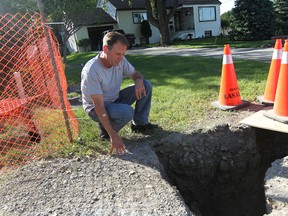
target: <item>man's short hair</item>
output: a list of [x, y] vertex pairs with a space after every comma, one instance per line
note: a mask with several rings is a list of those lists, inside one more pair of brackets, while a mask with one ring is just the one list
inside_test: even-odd
[[116, 32], [112, 31], [114, 32], [109, 32], [104, 36], [103, 41], [103, 45], [106, 45], [107, 46], [109, 50], [111, 50], [113, 45], [118, 42], [122, 43], [124, 45], [128, 48], [129, 47], [129, 43], [127, 39], [123, 34]]

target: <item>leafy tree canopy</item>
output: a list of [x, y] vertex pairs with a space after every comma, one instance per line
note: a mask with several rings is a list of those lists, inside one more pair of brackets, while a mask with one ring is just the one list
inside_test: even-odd
[[235, 7], [232, 11], [233, 15], [233, 23], [232, 27], [234, 39], [239, 40], [257, 40], [270, 39], [274, 32], [274, 27], [275, 21], [273, 7], [273, 3], [269, 0], [256, 0], [252, 1], [248, 0], [235, 0]]
[[276, 35], [288, 35], [288, 1], [286, 0], [274, 0], [273, 4], [274, 12], [275, 10], [276, 20]]
[[232, 22], [233, 18], [232, 11], [228, 11], [226, 12], [221, 15], [221, 26], [222, 28], [226, 28], [229, 27]]
[[11, 14], [15, 14], [18, 13], [23, 14], [27, 12], [34, 12], [38, 10], [37, 4], [36, 0], [1, 0], [0, 3], [1, 3], [0, 12], [2, 15], [7, 13]]

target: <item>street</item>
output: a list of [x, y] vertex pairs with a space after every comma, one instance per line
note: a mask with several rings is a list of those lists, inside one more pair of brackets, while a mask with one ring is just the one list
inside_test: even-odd
[[[218, 58], [222, 58], [223, 54], [223, 51], [224, 47], [222, 48], [178, 48], [164, 47], [142, 48], [137, 48], [133, 47], [132, 49], [128, 50], [127, 49], [127, 54], [144, 55], [154, 55], [187, 56], [200, 56]], [[273, 52], [273, 48], [235, 48], [231, 47], [231, 52], [233, 60], [234, 59], [255, 60], [259, 61], [270, 62], [272, 57]]]

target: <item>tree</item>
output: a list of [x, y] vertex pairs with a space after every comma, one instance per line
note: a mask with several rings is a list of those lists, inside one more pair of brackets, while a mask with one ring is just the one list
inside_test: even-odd
[[276, 35], [288, 35], [288, 1], [286, 0], [274, 0], [273, 7], [275, 12], [276, 18]]
[[[178, 0], [168, 1], [170, 0], [144, 0], [145, 2], [145, 7], [147, 11], [147, 17], [149, 22], [154, 26], [159, 29], [160, 35], [161, 36], [160, 40], [160, 44], [163, 46], [169, 45], [171, 43], [170, 38], [169, 25], [169, 21], [174, 15], [177, 9], [178, 4]], [[130, 5], [135, 1], [138, 1], [136, 0], [121, 0], [124, 1], [128, 1]], [[104, 0], [105, 3], [108, 0]], [[169, 10], [166, 9], [169, 8]]]
[[84, 52], [86, 52], [88, 47], [89, 47], [91, 43], [90, 39], [86, 38], [84, 39], [82, 39], [77, 41], [77, 45], [84, 48]]
[[23, 14], [27, 12], [34, 12], [38, 10], [36, 0], [1, 0], [0, 15], [2, 14], [2, 15], [7, 13], [14, 14], [18, 13]]
[[49, 20], [55, 22], [64, 22], [64, 25], [62, 29], [63, 32], [62, 37], [63, 43], [65, 48], [63, 50], [64, 62], [66, 62], [67, 51], [66, 46], [69, 37], [76, 33], [76, 32], [90, 20], [92, 15], [96, 9], [96, 7], [98, 0], [53, 0], [37, 0], [39, 3], [39, 7], [42, 7], [44, 13]]
[[171, 41], [170, 40], [169, 24], [169, 20], [173, 17], [176, 11], [178, 4], [178, 0], [176, 0], [172, 1], [174, 5], [169, 5], [171, 6], [171, 10], [169, 12], [166, 10], [167, 6], [166, 2], [169, 2], [165, 0], [145, 0], [145, 5], [147, 12], [148, 21], [154, 26], [159, 29], [161, 37], [160, 42], [161, 46], [169, 45]]
[[[66, 44], [70, 36], [71, 36], [87, 23], [88, 20], [91, 20], [91, 14], [95, 13], [96, 7], [98, 0], [42, 0], [1, 0], [1, 3], [0, 14], [6, 13], [10, 13], [14, 14], [16, 13], [37, 12], [41, 9], [43, 14], [47, 18], [48, 22], [52, 22], [56, 23], [61, 27], [61, 32], [63, 44], [65, 47], [63, 50], [64, 61], [66, 62]], [[55, 29], [55, 24], [51, 26]]]
[[221, 16], [221, 24], [222, 32], [223, 32], [229, 28], [233, 18], [232, 11], [228, 11], [224, 13]]
[[270, 39], [274, 32], [275, 17], [273, 9], [273, 3], [269, 0], [256, 0], [252, 1], [248, 0], [235, 0], [235, 7], [232, 11], [233, 15], [233, 21], [232, 30], [234, 39], [239, 40], [257, 40]]

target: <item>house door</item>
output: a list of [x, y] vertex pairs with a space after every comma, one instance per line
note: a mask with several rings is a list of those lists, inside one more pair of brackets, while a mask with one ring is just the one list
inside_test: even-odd
[[114, 29], [113, 28], [112, 24], [111, 26], [93, 27], [88, 28], [88, 32], [89, 38], [91, 42], [91, 51], [95, 51], [102, 50], [102, 43], [103, 35], [102, 33], [107, 30], [112, 29]]

